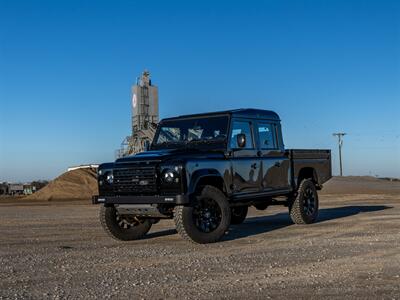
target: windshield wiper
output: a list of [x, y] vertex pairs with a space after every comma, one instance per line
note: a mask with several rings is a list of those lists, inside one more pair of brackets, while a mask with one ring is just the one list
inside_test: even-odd
[[165, 142], [158, 143], [154, 145], [155, 147], [172, 146], [176, 146], [181, 145], [179, 146], [184, 146], [184, 143], [175, 141], [163, 141]]
[[198, 143], [204, 141], [201, 139], [191, 139], [193, 140], [188, 141], [190, 140], [185, 141], [186, 144]]
[[221, 139], [193, 139], [191, 140], [186, 142], [187, 145], [194, 144], [198, 144], [202, 143], [207, 144], [211, 144], [225, 141]]

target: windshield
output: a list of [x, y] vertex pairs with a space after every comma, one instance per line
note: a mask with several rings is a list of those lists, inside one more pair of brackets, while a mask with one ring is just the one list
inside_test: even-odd
[[199, 143], [205, 143], [222, 142], [226, 140], [227, 136], [228, 116], [215, 116], [211, 117], [203, 117], [162, 121], [159, 125], [159, 128], [153, 142], [153, 146], [182, 144], [183, 145]]

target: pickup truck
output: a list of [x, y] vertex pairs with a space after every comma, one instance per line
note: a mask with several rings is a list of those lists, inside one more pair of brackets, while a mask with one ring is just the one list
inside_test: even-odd
[[120, 158], [114, 162], [101, 164], [98, 169], [98, 181], [99, 195], [93, 196], [93, 204], [101, 204], [100, 221], [104, 229], [111, 237], [124, 241], [142, 238], [150, 229], [152, 225], [163, 219], [174, 219], [177, 231], [184, 239], [197, 243], [210, 243], [219, 241], [229, 229], [230, 224], [241, 224], [245, 219], [250, 205], [262, 211], [271, 205], [283, 205], [287, 207], [292, 221], [297, 224], [308, 224], [317, 221], [319, 204], [317, 190], [322, 189], [322, 184], [331, 178], [331, 150], [323, 150], [285, 149], [282, 136], [280, 117], [273, 111], [254, 109], [238, 109], [228, 111], [189, 115], [163, 119], [158, 125], [154, 139], [146, 151], [131, 156]]

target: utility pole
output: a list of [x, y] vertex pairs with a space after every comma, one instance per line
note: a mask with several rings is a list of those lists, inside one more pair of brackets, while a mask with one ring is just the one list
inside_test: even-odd
[[342, 133], [338, 132], [340, 133], [333, 133], [333, 136], [337, 136], [338, 138], [339, 154], [340, 170], [340, 176], [343, 176], [342, 163], [342, 150], [343, 140], [343, 136], [347, 134], [346, 133]]

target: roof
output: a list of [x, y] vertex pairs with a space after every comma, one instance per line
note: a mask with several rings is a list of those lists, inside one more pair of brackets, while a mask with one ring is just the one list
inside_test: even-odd
[[266, 119], [280, 121], [278, 114], [273, 111], [267, 110], [247, 108], [248, 109], [238, 109], [223, 111], [212, 112], [195, 114], [176, 116], [178, 117], [165, 118], [162, 120], [173, 120], [179, 118], [187, 118], [198, 117], [220, 115], [226, 115], [228, 114], [237, 117], [247, 118]]

